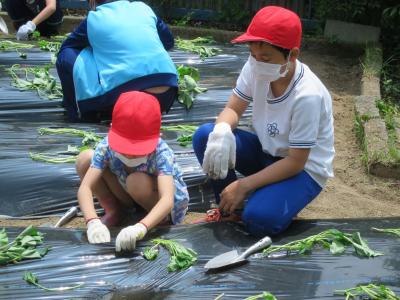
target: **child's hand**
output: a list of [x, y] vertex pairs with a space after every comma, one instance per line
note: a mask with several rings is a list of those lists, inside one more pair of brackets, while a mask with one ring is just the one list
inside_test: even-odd
[[110, 233], [108, 229], [100, 220], [101, 219], [92, 219], [94, 220], [90, 220], [87, 224], [87, 235], [89, 242], [93, 244], [110, 242]]
[[129, 226], [121, 230], [116, 239], [116, 250], [117, 252], [124, 251], [130, 251], [135, 249], [136, 247], [136, 242], [137, 240], [141, 240], [146, 234], [147, 233], [147, 229], [145, 225], [141, 223], [138, 223], [132, 226]]

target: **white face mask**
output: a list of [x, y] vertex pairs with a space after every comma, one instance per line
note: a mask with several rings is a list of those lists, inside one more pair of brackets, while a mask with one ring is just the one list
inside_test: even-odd
[[[264, 80], [270, 82], [276, 81], [277, 80], [282, 77], [286, 76], [289, 70], [290, 65], [290, 61], [289, 60], [286, 64], [280, 65], [282, 64], [276, 64], [266, 63], [258, 61], [252, 56], [250, 54], [249, 59], [249, 63], [252, 71], [256, 76], [257, 79]], [[286, 66], [285, 70], [281, 74], [281, 67]]]
[[136, 167], [147, 162], [147, 156], [136, 158], [132, 158], [130, 159], [123, 155], [119, 153], [115, 152], [115, 156], [125, 165], [129, 167]]

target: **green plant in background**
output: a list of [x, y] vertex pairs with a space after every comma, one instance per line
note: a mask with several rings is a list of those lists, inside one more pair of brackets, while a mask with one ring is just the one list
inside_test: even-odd
[[178, 20], [173, 21], [173, 25], [178, 26], [185, 26], [191, 21], [193, 14], [193, 12], [191, 12], [187, 14], [180, 19]]
[[64, 151], [40, 153], [29, 153], [32, 160], [58, 164], [59, 163], [74, 163], [76, 160], [79, 153], [85, 150], [90, 149], [94, 149], [102, 137], [93, 132], [70, 128], [39, 128], [39, 135], [66, 135], [82, 137], [81, 146], [68, 145], [66, 150]]
[[334, 294], [338, 294], [346, 296], [345, 300], [354, 299], [360, 299], [383, 300], [400, 300], [400, 297], [396, 296], [396, 294], [391, 290], [384, 285], [367, 284], [369, 285], [360, 285], [356, 287], [343, 290], [336, 290]]
[[214, 40], [210, 37], [198, 37], [194, 39], [189, 40], [185, 39], [181, 39], [179, 37], [175, 39], [175, 47], [184, 51], [190, 52], [198, 54], [201, 59], [204, 60], [205, 58], [214, 56], [219, 54], [222, 50], [218, 48], [215, 47], [205, 46], [205, 44], [213, 44]]
[[254, 300], [258, 299], [271, 300], [277, 300], [277, 298], [272, 294], [268, 292], [262, 292], [264, 293], [248, 297], [243, 300]]
[[38, 94], [41, 98], [54, 99], [58, 99], [63, 97], [63, 95], [61, 86], [51, 74], [49, 73], [50, 65], [38, 67], [23, 67], [19, 64], [15, 64], [11, 67], [6, 69], [12, 77], [12, 85], [22, 91], [29, 90], [36, 90]]
[[142, 254], [144, 258], [151, 261], [156, 259], [159, 252], [158, 247], [162, 246], [166, 248], [170, 254], [170, 261], [168, 267], [167, 267], [169, 272], [172, 272], [180, 270], [184, 270], [188, 268], [194, 264], [197, 260], [197, 254], [192, 248], [188, 248], [173, 240], [159, 239], [154, 239], [150, 242], [154, 244], [152, 247], [146, 247]]
[[36, 30], [30, 35], [30, 39], [33, 40], [38, 40], [41, 36], [40, 32], [37, 30]]
[[400, 228], [387, 228], [383, 229], [377, 228], [372, 227], [371, 229], [379, 232], [387, 233], [397, 235], [399, 238], [400, 236]]
[[228, 5], [225, 5], [223, 9], [218, 14], [216, 17], [216, 22], [229, 23], [233, 27], [232, 29], [242, 30], [244, 26], [246, 26], [249, 24], [250, 20], [254, 14], [246, 5], [247, 1], [239, 0], [230, 0]]
[[370, 118], [370, 116], [366, 115], [362, 115], [356, 114], [354, 124], [354, 128], [356, 136], [362, 152], [361, 160], [364, 165], [368, 168], [368, 153], [367, 148], [368, 142], [366, 138], [364, 127], [365, 122], [367, 122]]
[[51, 60], [52, 63], [54, 64], [56, 61], [58, 53], [61, 47], [62, 42], [55, 41], [40, 40], [38, 43], [39, 49], [44, 50], [42, 51], [47, 51], [52, 53]]
[[178, 101], [184, 105], [186, 109], [190, 109], [193, 105], [194, 97], [198, 94], [208, 90], [205, 88], [201, 88], [196, 84], [200, 78], [199, 74], [198, 69], [192, 67], [180, 65], [177, 66], [178, 78], [179, 91], [178, 96]]
[[388, 142], [389, 154], [392, 159], [396, 162], [400, 162], [400, 150], [399, 146], [400, 142], [398, 139], [397, 132], [398, 128], [400, 128], [400, 111], [398, 107], [390, 101], [379, 100], [375, 102], [382, 118], [384, 119], [387, 131], [388, 131]]
[[[89, 149], [95, 149], [97, 145], [103, 137], [97, 133], [73, 128], [39, 128], [38, 131], [39, 135], [63, 135], [80, 137], [82, 138], [80, 146], [71, 145], [67, 145], [67, 149], [63, 151], [36, 153], [29, 152], [29, 154], [32, 160], [55, 164], [64, 163], [74, 163], [76, 160], [80, 152]], [[185, 147], [191, 145], [193, 135], [198, 126], [187, 124], [180, 124], [178, 125], [162, 126], [161, 131], [174, 131], [179, 133], [177, 140], [181, 146]]]
[[376, 47], [373, 45], [367, 45], [365, 49], [365, 52], [363, 60], [361, 64], [363, 69], [364, 76], [373, 76], [380, 77], [381, 73], [382, 59], [382, 51], [380, 47]]
[[22, 260], [35, 259], [41, 258], [46, 255], [50, 248], [37, 249], [37, 247], [43, 243], [43, 234], [33, 227], [29, 226], [22, 231], [12, 242], [9, 242], [7, 234], [4, 228], [0, 233], [0, 266], [6, 265], [10, 263], [15, 263]]
[[72, 290], [80, 287], [84, 285], [84, 283], [79, 284], [74, 286], [67, 287], [49, 288], [42, 286], [44, 285], [39, 284], [39, 280], [36, 275], [35, 275], [31, 272], [25, 271], [23, 278], [26, 282], [37, 287], [47, 291], [61, 291]]
[[263, 254], [270, 255], [271, 253], [285, 251], [289, 254], [294, 252], [298, 254], [307, 254], [311, 252], [314, 247], [319, 246], [329, 249], [332, 254], [343, 254], [345, 251], [347, 246], [353, 246], [356, 254], [362, 257], [374, 257], [383, 255], [383, 253], [370, 249], [366, 241], [362, 239], [360, 233], [358, 232], [351, 234], [344, 233], [336, 229], [328, 229], [318, 234], [302, 239], [293, 241], [284, 245], [275, 245], [263, 250]]
[[180, 124], [178, 125], [162, 126], [161, 130], [166, 131], [176, 131], [180, 133], [177, 139], [177, 140], [181, 146], [186, 147], [192, 144], [193, 135], [196, 130], [197, 130], [198, 126], [194, 125], [184, 124]]
[[21, 58], [25, 59], [27, 58], [27, 54], [23, 52], [19, 51], [22, 49], [30, 49], [34, 47], [34, 45], [23, 43], [15, 42], [8, 40], [0, 40], [0, 50], [3, 51], [16, 51]]

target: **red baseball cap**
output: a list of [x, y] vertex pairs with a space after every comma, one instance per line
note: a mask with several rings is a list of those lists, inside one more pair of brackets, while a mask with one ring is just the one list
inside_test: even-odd
[[136, 91], [121, 94], [116, 103], [113, 110], [111, 127], [108, 134], [108, 142], [112, 150], [125, 155], [146, 155], [154, 151], [158, 143], [160, 137], [161, 117], [161, 112], [159, 103], [155, 97], [147, 93]]
[[301, 43], [302, 27], [300, 19], [296, 13], [282, 7], [274, 6], [266, 6], [258, 11], [252, 20], [245, 33], [230, 42], [235, 43], [241, 43], [253, 41], [263, 41], [276, 46], [287, 49], [291, 49], [295, 47], [299, 48]]

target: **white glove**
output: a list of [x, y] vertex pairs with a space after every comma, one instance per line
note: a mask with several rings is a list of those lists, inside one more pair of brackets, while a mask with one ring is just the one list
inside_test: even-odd
[[31, 33], [36, 30], [36, 26], [32, 21], [28, 21], [27, 23], [21, 26], [20, 27], [16, 35], [17, 40], [27, 40], [30, 33]]
[[136, 223], [135, 225], [131, 226], [129, 226], [121, 230], [116, 239], [116, 250], [117, 252], [124, 251], [130, 251], [135, 249], [136, 247], [136, 241], [143, 239], [147, 232], [147, 230], [146, 226], [140, 223]]
[[223, 179], [227, 177], [228, 169], [232, 169], [235, 167], [236, 157], [236, 144], [235, 137], [232, 132], [231, 128], [229, 124], [224, 122], [222, 122], [215, 125], [214, 129], [209, 136], [203, 162], [203, 168], [204, 172], [214, 179]]
[[89, 242], [89, 243], [93, 244], [110, 242], [110, 233], [106, 225], [103, 224], [100, 219], [92, 219], [94, 220], [90, 220], [87, 224], [87, 235]]

